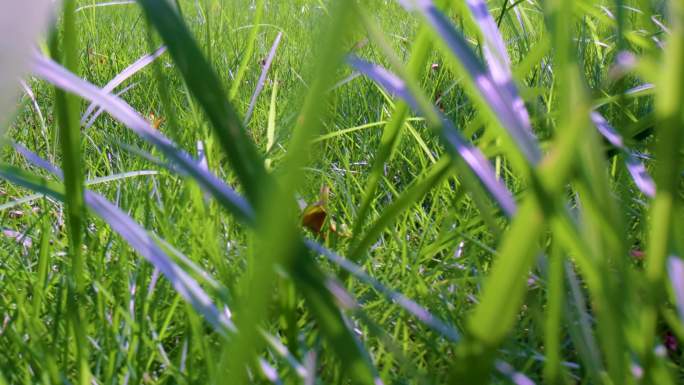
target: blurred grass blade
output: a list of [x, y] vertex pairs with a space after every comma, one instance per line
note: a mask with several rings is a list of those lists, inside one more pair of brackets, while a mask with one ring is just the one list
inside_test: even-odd
[[315, 251], [343, 269], [365, 284], [369, 285], [384, 296], [390, 301], [396, 304], [427, 326], [449, 340], [455, 342], [460, 340], [460, 334], [454, 327], [439, 319], [423, 307], [404, 295], [388, 288], [377, 280], [366, 273], [361, 267], [329, 250], [312, 240], [307, 240], [306, 243], [309, 248]]
[[[199, 312], [220, 332], [225, 332], [234, 328], [224, 312], [218, 310], [210, 298], [193, 278], [175, 264], [171, 259], [147, 233], [148, 232], [121, 210], [99, 194], [86, 190], [84, 196], [86, 205], [105, 221], [110, 227], [127, 241], [129, 245], [144, 257], [167, 278], [177, 292]], [[62, 201], [64, 197], [54, 182], [44, 183], [42, 187], [36, 188], [35, 176], [33, 182], [25, 172], [13, 177], [2, 170], [2, 176], [18, 184], [47, 194]], [[61, 179], [62, 171], [37, 155], [22, 147], [19, 147], [23, 156], [27, 156], [30, 162], [56, 175]]]
[[64, 177], [63, 173], [56, 167], [46, 160], [45, 160], [29, 150], [21, 144], [17, 143], [12, 143], [13, 148], [27, 160], [32, 164], [40, 168], [42, 168], [57, 176], [59, 179], [63, 179]]
[[528, 377], [522, 373], [517, 371], [509, 364], [503, 361], [498, 360], [495, 364], [497, 371], [508, 378], [514, 385], [535, 385], [535, 383]]
[[247, 40], [247, 46], [242, 56], [242, 59], [238, 68], [235, 78], [232, 79], [232, 85], [229, 93], [229, 97], [232, 101], [236, 96], [240, 85], [241, 85], [248, 66], [252, 61], [252, 57], [256, 40], [261, 26], [261, 19], [263, 15], [265, 6], [265, 0], [257, 0], [255, 6], [255, 15], [250, 34]]
[[99, 105], [106, 111], [138, 135], [155, 146], [167, 156], [172, 163], [192, 177], [206, 190], [210, 192], [236, 216], [249, 222], [253, 220], [254, 214], [251, 208], [246, 201], [211, 173], [201, 168], [195, 160], [187, 153], [179, 149], [167, 138], [158, 131], [151, 127], [149, 123], [126, 103], [113, 95], [104, 93], [96, 87], [71, 73], [52, 61], [36, 53], [33, 58], [33, 69], [36, 75], [53, 84], [65, 90], [76, 94]]
[[563, 382], [564, 372], [562, 366], [562, 327], [563, 309], [565, 302], [564, 256], [557, 244], [551, 244], [546, 271], [546, 279], [548, 286], [546, 297], [547, 308], [545, 312], [544, 331], [545, 360], [543, 372], [543, 377], [546, 383], [552, 385], [561, 385]]
[[502, 182], [498, 180], [493, 169], [487, 160], [478, 149], [467, 143], [451, 122], [433, 107], [430, 111], [426, 111], [406, 86], [403, 80], [380, 66], [367, 62], [355, 57], [351, 57], [347, 60], [355, 69], [372, 79], [392, 94], [401, 98], [410, 106], [428, 118], [435, 115], [439, 117], [439, 122], [432, 123], [441, 125], [440, 135], [453, 156], [458, 156], [465, 162], [506, 214], [512, 216], [516, 210], [516, 206], [511, 194]]
[[246, 192], [247, 199], [256, 207], [264, 191], [265, 171], [263, 162], [254, 145], [250, 140], [236, 111], [229, 101], [222, 88], [220, 80], [198, 46], [181, 17], [166, 0], [139, 0], [147, 18], [160, 35], [173, 59], [177, 69], [182, 75], [188, 88], [196, 99], [208, 118], [215, 134]]
[[279, 32], [276, 37], [274, 41], [267, 57], [262, 67], [262, 71], [258, 80], [256, 88], [251, 98], [248, 109], [245, 115], [243, 124], [246, 126], [250, 120], [252, 114], [256, 104], [256, 102], [265, 84], [267, 75], [275, 57], [276, 52], [281, 40], [282, 36], [282, 32]]
[[348, 62], [354, 69], [368, 77], [375, 82], [392, 95], [401, 99], [409, 105], [413, 109], [419, 113], [421, 109], [417, 100], [406, 86], [403, 80], [383, 67], [370, 62], [365, 61], [355, 56], [348, 57]]
[[525, 126], [525, 122], [520, 119], [519, 113], [520, 103], [514, 99], [508, 92], [495, 81], [482, 63], [475, 55], [462, 34], [457, 31], [450, 22], [434, 5], [431, 0], [397, 0], [408, 10], [416, 10], [433, 29], [440, 43], [444, 45], [455, 60], [459, 62], [468, 75], [468, 79], [477, 91], [481, 99], [485, 101], [484, 105], [492, 110], [495, 117], [506, 130], [530, 164], [536, 164], [540, 159], [541, 155], [535, 139], [530, 130]]
[[680, 213], [681, 201], [681, 167], [682, 161], [681, 150], [684, 143], [684, 74], [682, 70], [684, 63], [684, 4], [678, 1], [670, 1], [669, 6], [672, 33], [668, 36], [667, 49], [664, 55], [656, 85], [659, 91], [655, 103], [655, 109], [657, 121], [656, 142], [655, 147], [656, 167], [655, 178], [657, 190], [650, 209], [648, 240], [646, 253], [648, 257], [645, 272], [648, 292], [647, 305], [642, 309], [643, 335], [643, 349], [642, 356], [646, 378], [654, 382], [658, 369], [654, 353], [658, 324], [658, 307], [661, 301], [660, 297], [664, 293], [667, 263], [667, 257], [673, 254], [676, 227], [676, 215]]
[[668, 259], [668, 273], [676, 301], [675, 304], [680, 318], [680, 322], [684, 323], [684, 262], [678, 256], [670, 256]]
[[[119, 73], [102, 88], [102, 91], [108, 93], [114, 90], [119, 85], [139, 71], [143, 69], [166, 51], [166, 47], [162, 46], [152, 53], [143, 56]], [[91, 103], [83, 114], [80, 121], [81, 125], [85, 125], [86, 121], [97, 107], [95, 104]]]
[[47, 195], [57, 200], [64, 201], [65, 194], [63, 185], [39, 176], [30, 173], [14, 166], [3, 163], [0, 163], [0, 176], [13, 183], [37, 192], [44, 195]]
[[[99, 116], [100, 116], [103, 111], [101, 108], [97, 108], [97, 110], [91, 115], [89, 120], [85, 123], [84, 128], [86, 130], [93, 126]], [[124, 94], [137, 85], [137, 83], [133, 83], [114, 93], [113, 94], [114, 96], [119, 97]]]
[[513, 101], [512, 107], [517, 115], [520, 122], [525, 129], [532, 132], [529, 115], [522, 99], [513, 80], [510, 61], [504, 40], [494, 19], [488, 10], [484, 0], [467, 0], [466, 2], [477, 24], [480, 28], [484, 39], [483, 53], [492, 79], [499, 88], [500, 92], [509, 94], [506, 97]]
[[79, 12], [87, 9], [94, 8], [112, 6], [121, 5], [134, 4], [136, 0], [121, 0], [119, 1], [109, 1], [90, 4], [82, 6], [76, 8], [75, 12]]
[[591, 112], [591, 119], [594, 124], [603, 137], [624, 154], [627, 168], [635, 184], [643, 194], [650, 198], [655, 196], [656, 189], [655, 184], [645, 167], [638, 159], [634, 152], [625, 146], [622, 137], [606, 120], [602, 115], [597, 112]]
[[476, 23], [480, 29], [485, 40], [483, 50], [486, 61], [493, 78], [499, 83], [504, 83], [510, 80], [512, 76], [510, 68], [510, 60], [507, 53], [505, 44], [495, 21], [489, 12], [485, 1], [481, 0], [467, 0], [466, 3]]

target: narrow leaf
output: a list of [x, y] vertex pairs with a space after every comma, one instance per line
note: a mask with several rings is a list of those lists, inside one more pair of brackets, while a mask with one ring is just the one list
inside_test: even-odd
[[406, 86], [403, 80], [387, 70], [377, 65], [367, 62], [355, 57], [350, 57], [348, 60], [351, 66], [376, 82], [390, 93], [403, 99], [407, 104], [427, 118], [436, 115], [440, 118], [436, 123], [441, 126], [440, 135], [452, 155], [462, 158], [507, 215], [513, 215], [516, 206], [510, 192], [497, 178], [493, 169], [485, 157], [478, 149], [466, 142], [454, 125], [434, 107], [427, 112]]

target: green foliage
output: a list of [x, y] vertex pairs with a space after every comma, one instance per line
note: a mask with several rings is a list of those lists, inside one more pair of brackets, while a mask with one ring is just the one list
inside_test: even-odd
[[[27, 81], [33, 92], [24, 96], [7, 134], [9, 141], [23, 143], [38, 155], [8, 145], [0, 157], [0, 383], [157, 384], [251, 383], [360, 384], [419, 383], [676, 384], [684, 378], [684, 270], [679, 263], [684, 254], [684, 176], [684, 7], [676, 1], [621, 0], [617, 1], [433, 1], [337, 0], [143, 0], [111, 3], [65, 0], [47, 41], [53, 59], [92, 84], [103, 85], [142, 55], [163, 44], [168, 52], [113, 91], [126, 102], [121, 109], [106, 108], [90, 128], [78, 125], [84, 103], [63, 84], [52, 89], [38, 69]], [[258, 84], [264, 60], [279, 32], [283, 37], [265, 83]], [[316, 207], [321, 231], [303, 225], [303, 207]], [[353, 72], [354, 56], [376, 65], [368, 79]], [[255, 89], [264, 86], [248, 125], [242, 121]], [[476, 167], [479, 153], [491, 168], [492, 185]], [[129, 106], [141, 116], [121, 117]], [[59, 177], [49, 162], [58, 163], [64, 173]]]

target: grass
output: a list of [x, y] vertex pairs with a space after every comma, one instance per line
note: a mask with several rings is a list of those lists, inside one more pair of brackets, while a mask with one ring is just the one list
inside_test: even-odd
[[[5, 136], [16, 145], [2, 147], [0, 166], [0, 383], [146, 384], [151, 383], [354, 383], [675, 384], [683, 381], [682, 270], [683, 180], [681, 66], [684, 13], [676, 1], [434, 1], [397, 1], [289, 0], [285, 1], [143, 0], [98, 6], [92, 0], [70, 0], [46, 39], [54, 61], [33, 57], [27, 84]], [[136, 73], [103, 93], [60, 68], [102, 88], [133, 63], [154, 51]], [[80, 118], [92, 101], [105, 111], [92, 121]]]

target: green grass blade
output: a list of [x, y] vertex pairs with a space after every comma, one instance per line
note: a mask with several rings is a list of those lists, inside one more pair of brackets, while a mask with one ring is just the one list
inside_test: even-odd
[[[79, 377], [78, 381], [80, 385], [88, 385], [92, 379], [87, 359], [88, 353], [88, 344], [86, 339], [87, 321], [81, 309], [77, 304], [83, 300], [87, 281], [85, 258], [82, 251], [83, 234], [86, 213], [83, 192], [84, 171], [82, 162], [80, 126], [78, 122], [79, 110], [79, 101], [74, 97], [55, 87], [55, 100], [56, 114], [59, 126], [59, 141], [62, 158], [62, 167], [64, 171], [65, 199], [69, 242], [69, 253], [71, 260], [69, 279], [69, 294], [67, 304], [72, 329], [76, 339], [76, 353]], [[80, 65], [80, 58], [78, 50], [78, 37], [76, 27], [75, 0], [67, 0], [64, 4], [62, 19], [62, 41], [58, 42], [56, 36], [52, 42], [52, 55], [63, 61], [66, 68], [77, 73]]]
[[[243, 287], [249, 295], [237, 310], [243, 312], [235, 324], [241, 332], [226, 355], [232, 357], [224, 369], [233, 376], [236, 383], [241, 383], [245, 380], [242, 364], [251, 359], [256, 349], [256, 326], [264, 318], [268, 300], [268, 294], [274, 273], [270, 266], [279, 261], [294, 269], [293, 274], [305, 274], [309, 281], [295, 282], [304, 287], [303, 291], [328, 339], [333, 340], [332, 346], [342, 358], [343, 365], [352, 369], [349, 373], [358, 383], [371, 383], [374, 376], [367, 360], [363, 359], [364, 351], [358, 344], [353, 342], [353, 336], [340, 317], [339, 312], [325, 291], [310, 294], [308, 286], [314, 285], [319, 289], [325, 287], [317, 268], [306, 260], [306, 253], [296, 231], [288, 219], [291, 213], [290, 205], [282, 204], [283, 197], [294, 196], [287, 190], [297, 186], [300, 165], [307, 159], [305, 149], [314, 135], [321, 112], [321, 97], [329, 87], [327, 74], [339, 64], [341, 56], [338, 43], [324, 46], [325, 52], [320, 56], [326, 58], [319, 67], [320, 75], [316, 76], [301, 112], [300, 126], [296, 128], [284, 167], [291, 172], [288, 180], [282, 182], [284, 192], [267, 176], [264, 166], [253, 145], [248, 139], [238, 117], [220, 89], [215, 73], [203, 57], [192, 37], [180, 18], [164, 1], [140, 0], [149, 20], [161, 36], [189, 88], [207, 115], [236, 172], [246, 191], [248, 198], [257, 208], [257, 237], [263, 246], [273, 244], [273, 249], [259, 247], [255, 254], [266, 267], [259, 270], [259, 274], [247, 280]], [[329, 36], [335, 41], [339, 38], [337, 34], [347, 18], [338, 17]], [[295, 261], [301, 261], [294, 265], [290, 265]]]
[[347, 257], [353, 261], [359, 261], [363, 254], [392, 223], [396, 218], [408, 208], [417, 203], [448, 174], [449, 169], [452, 164], [448, 157], [444, 157], [418, 177], [415, 182], [390, 205], [384, 210], [382, 214], [370, 227], [363, 235], [357, 234], [349, 253]]
[[642, 310], [643, 334], [643, 358], [646, 378], [655, 384], [656, 360], [653, 350], [656, 338], [657, 316], [657, 306], [664, 291], [664, 285], [667, 257], [673, 253], [674, 225], [675, 215], [681, 205], [680, 184], [681, 162], [681, 151], [684, 135], [681, 128], [684, 123], [684, 77], [681, 68], [684, 63], [684, 6], [676, 1], [671, 1], [670, 6], [672, 29], [662, 67], [658, 87], [660, 92], [656, 99], [656, 117], [659, 122], [656, 134], [657, 143], [655, 153], [658, 165], [655, 175], [657, 190], [650, 211], [650, 227], [647, 252], [648, 258], [645, 275], [648, 285], [648, 295], [647, 306]]
[[229, 92], [229, 96], [232, 101], [235, 98], [247, 70], [249, 64], [253, 62], [253, 56], [255, 43], [261, 26], [261, 20], [263, 16], [265, 4], [265, 0], [257, 0], [255, 7], [255, 14], [254, 19], [250, 33], [247, 39], [247, 44], [235, 77], [233, 80], [231, 88]]
[[247, 126], [250, 120], [252, 114], [254, 110], [257, 100], [265, 84], [268, 72], [272, 64], [275, 57], [276, 52], [281, 40], [282, 36], [282, 32], [279, 32], [274, 41], [265, 62], [264, 63], [262, 68], [262, 72], [257, 82], [256, 88], [250, 100], [249, 106], [244, 118], [244, 125]]
[[148, 19], [163, 39], [178, 70], [182, 75], [188, 88], [196, 99], [210, 121], [215, 134], [246, 192], [247, 197], [253, 205], [257, 205], [263, 186], [259, 184], [265, 179], [265, 170], [261, 159], [247, 135], [236, 111], [229, 101], [214, 70], [204, 56], [181, 17], [165, 0], [140, 0], [139, 3], [143, 8]]

